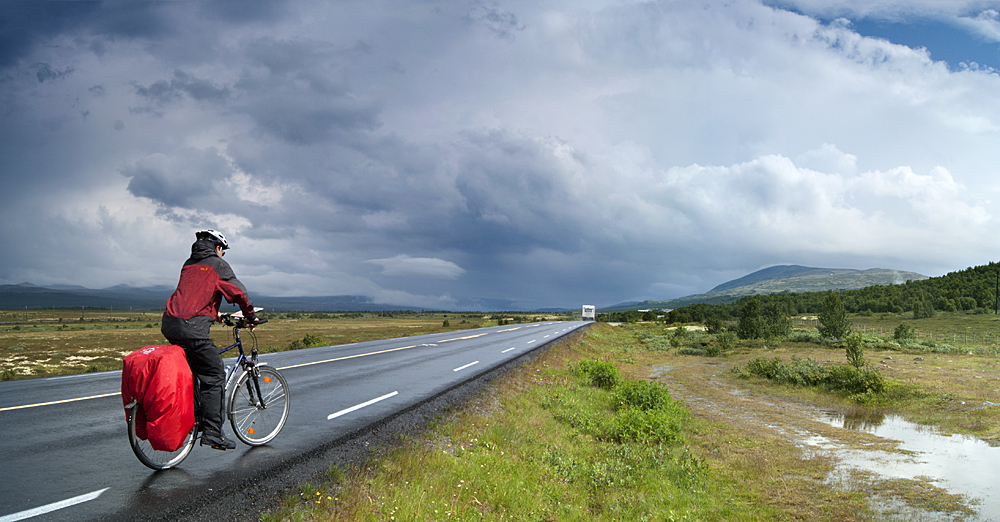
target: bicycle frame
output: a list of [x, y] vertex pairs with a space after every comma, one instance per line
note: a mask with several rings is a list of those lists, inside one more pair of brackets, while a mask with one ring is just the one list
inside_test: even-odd
[[[225, 385], [226, 395], [228, 395], [228, 391], [235, 380], [239, 375], [236, 369], [241, 368], [246, 372], [253, 372], [255, 378], [248, 380], [248, 386], [251, 381], [254, 387], [248, 389], [255, 406], [261, 409], [265, 409], [267, 405], [263, 403], [258, 380], [259, 374], [257, 367], [258, 354], [255, 345], [251, 350], [251, 356], [248, 358], [245, 353], [240, 335], [240, 323], [231, 323], [229, 316], [224, 316], [223, 321], [228, 325], [233, 325], [233, 335], [236, 342], [229, 346], [219, 351], [220, 356], [224, 353], [234, 348], [238, 348], [239, 354], [236, 360], [232, 366], [232, 370], [227, 376]], [[254, 336], [254, 344], [256, 340]]]

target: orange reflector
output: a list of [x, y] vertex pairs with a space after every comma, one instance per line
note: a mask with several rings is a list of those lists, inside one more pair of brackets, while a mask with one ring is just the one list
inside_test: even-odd
[[270, 383], [271, 379], [271, 377], [269, 376], [264, 376], [263, 379], [265, 383]]
[[249, 428], [247, 431], [249, 432], [247, 433], [251, 435], [255, 434], [255, 430], [253, 428]]

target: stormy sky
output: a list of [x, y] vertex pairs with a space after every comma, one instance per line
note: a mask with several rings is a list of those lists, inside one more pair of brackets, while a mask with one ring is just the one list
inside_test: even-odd
[[1000, 160], [1000, 1], [933, 0], [505, 1], [78, 1], [6, 0], [0, 11], [0, 283], [72, 284], [90, 287], [174, 285], [197, 229], [215, 228], [233, 245], [226, 258], [253, 295], [365, 295], [380, 303], [456, 310], [561, 307], [686, 296], [774, 264], [840, 268], [895, 268], [934, 276], [995, 260]]

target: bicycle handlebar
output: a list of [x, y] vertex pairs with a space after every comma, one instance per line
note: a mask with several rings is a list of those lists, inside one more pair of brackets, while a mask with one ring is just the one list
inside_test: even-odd
[[261, 324], [268, 322], [268, 318], [255, 317], [255, 320], [251, 323], [247, 323], [246, 318], [242, 316], [237, 316], [233, 314], [225, 313], [220, 313], [218, 318], [228, 326], [239, 328], [255, 327]]

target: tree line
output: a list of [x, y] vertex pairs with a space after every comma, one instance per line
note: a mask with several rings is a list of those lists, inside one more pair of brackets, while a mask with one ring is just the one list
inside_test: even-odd
[[[995, 310], [999, 263], [990, 263], [937, 277], [891, 285], [877, 285], [855, 290], [836, 291], [845, 312], [861, 314], [913, 312], [915, 318], [930, 317], [937, 311], [958, 311], [991, 312]], [[744, 297], [733, 303], [723, 304], [695, 304], [675, 309], [666, 314], [665, 321], [678, 323], [697, 322], [705, 323], [710, 320], [733, 321], [744, 315], [744, 309], [750, 307], [778, 311], [786, 316], [806, 314], [819, 314], [826, 304], [826, 296], [831, 292], [807, 292], [803, 293], [781, 293]]]

